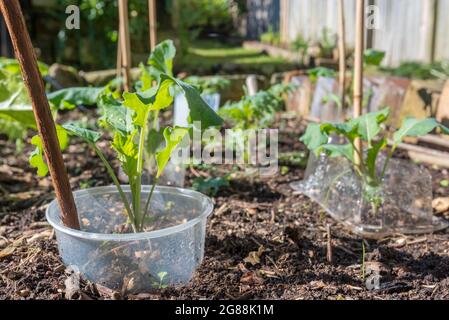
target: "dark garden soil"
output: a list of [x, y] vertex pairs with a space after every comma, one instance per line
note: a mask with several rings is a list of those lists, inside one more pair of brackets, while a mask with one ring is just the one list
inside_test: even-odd
[[[302, 178], [304, 170], [290, 162], [276, 177], [254, 179], [240, 178], [231, 181], [230, 187], [220, 191], [214, 199], [216, 211], [208, 220], [205, 259], [188, 286], [132, 296], [117, 292], [83, 281], [79, 289], [71, 287], [67, 289], [65, 284], [68, 274], [58, 255], [54, 234], [45, 220], [44, 213], [47, 205], [54, 197], [49, 178], [37, 179], [26, 162], [30, 147], [17, 154], [13, 144], [0, 137], [0, 299], [117, 299], [121, 298], [136, 299], [449, 299], [449, 231], [417, 236], [398, 235], [378, 241], [366, 240], [366, 266], [381, 269], [380, 289], [368, 290], [362, 278], [362, 239], [351, 233], [328, 217], [319, 206], [303, 195], [294, 194], [288, 183]], [[111, 184], [100, 162], [84, 144], [70, 146], [64, 155], [73, 189]], [[304, 127], [291, 120], [282, 120], [283, 131], [280, 137], [281, 150], [288, 151], [305, 149], [297, 139]], [[449, 196], [449, 187], [440, 187], [440, 180], [449, 178], [447, 170], [430, 169], [434, 179], [434, 197]], [[327, 262], [327, 224], [331, 225], [332, 263]], [[187, 185], [191, 185], [191, 179], [199, 175], [208, 176], [211, 172], [197, 168], [189, 171]]]

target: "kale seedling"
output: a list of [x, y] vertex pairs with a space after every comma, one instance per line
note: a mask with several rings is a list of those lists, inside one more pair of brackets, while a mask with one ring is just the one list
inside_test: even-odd
[[[388, 140], [386, 134], [381, 128], [381, 124], [385, 122], [389, 115], [389, 107], [380, 111], [369, 113], [342, 123], [325, 123], [319, 124], [313, 123], [309, 124], [305, 133], [300, 139], [306, 146], [318, 156], [323, 153], [331, 157], [344, 157], [351, 163], [351, 167], [361, 180], [364, 189], [362, 194], [371, 205], [375, 213], [383, 201], [381, 193], [381, 186], [390, 160], [394, 152], [398, 146], [406, 136], [415, 137], [424, 135], [439, 127], [445, 133], [449, 133], [449, 129], [445, 127], [432, 118], [421, 120], [409, 117], [405, 119], [400, 129], [395, 132], [392, 137], [392, 145], [382, 166], [378, 165], [378, 157], [382, 150], [386, 149]], [[329, 142], [329, 136], [335, 134], [345, 137], [346, 144], [333, 144]], [[357, 138], [365, 142], [366, 146], [366, 152], [355, 149], [355, 141]], [[356, 152], [359, 157], [354, 157]], [[355, 160], [360, 157], [360, 162]]]
[[[144, 231], [144, 225], [153, 193], [158, 180], [169, 160], [172, 153], [183, 139], [191, 131], [191, 127], [167, 127], [159, 129], [149, 127], [151, 119], [157, 119], [160, 110], [166, 109], [172, 105], [175, 92], [181, 92], [185, 95], [190, 111], [190, 118], [192, 122], [199, 121], [202, 128], [222, 125], [222, 120], [206, 103], [195, 88], [188, 84], [172, 76], [172, 63], [176, 49], [171, 41], [164, 41], [155, 48], [149, 59], [150, 68], [149, 72], [143, 74], [140, 91], [134, 93], [126, 92], [120, 97], [106, 89], [98, 99], [97, 103], [103, 114], [99, 121], [101, 126], [107, 130], [112, 136], [111, 147], [116, 153], [124, 173], [128, 176], [131, 193], [131, 202], [126, 196], [112, 167], [96, 143], [103, 137], [101, 133], [74, 125], [70, 123], [61, 126], [57, 126], [61, 147], [65, 147], [67, 143], [67, 134], [78, 136], [84, 140], [97, 154], [105, 166], [123, 201], [129, 222], [134, 232]], [[144, 152], [153, 155], [156, 160], [157, 169], [150, 192], [147, 199], [142, 199], [142, 177], [144, 165]], [[37, 167], [40, 175], [47, 174], [46, 165], [42, 157], [42, 146], [39, 136], [34, 136], [32, 142], [38, 147], [30, 160], [33, 166]], [[158, 87], [151, 86], [155, 79]]]

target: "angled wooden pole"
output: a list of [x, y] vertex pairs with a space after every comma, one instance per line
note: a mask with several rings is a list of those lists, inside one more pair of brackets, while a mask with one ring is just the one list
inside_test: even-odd
[[26, 88], [30, 97], [37, 126], [42, 143], [45, 155], [51, 176], [57, 199], [60, 205], [62, 222], [68, 227], [76, 229], [80, 228], [76, 207], [60, 149], [54, 122], [45, 93], [43, 81], [38, 68], [36, 56], [28, 33], [20, 6], [19, 1], [15, 0], [11, 1], [2, 1], [0, 3], [0, 9], [3, 15], [10, 34], [16, 57], [19, 63]]
[[[363, 65], [364, 43], [365, 21], [365, 0], [356, 0], [356, 23], [355, 42], [354, 75], [353, 100], [354, 106], [353, 117], [356, 118], [360, 116], [362, 111], [363, 91]], [[363, 155], [361, 140], [357, 139], [355, 142], [355, 146], [357, 150], [355, 155], [356, 163], [361, 163], [360, 155]]]
[[345, 106], [345, 101], [346, 71], [346, 48], [345, 44], [346, 40], [345, 31], [345, 27], [344, 4], [344, 0], [338, 0], [339, 31], [338, 38], [339, 62], [339, 83], [340, 97], [343, 111]]
[[150, 46], [150, 50], [153, 51], [157, 44], [157, 13], [156, 0], [148, 0], [149, 22], [149, 26]]
[[129, 29], [128, 6], [128, 0], [119, 0], [119, 34], [120, 44], [121, 50], [120, 50], [122, 62], [122, 72], [124, 79], [124, 90], [130, 92], [132, 88], [131, 85], [130, 71], [131, 65], [131, 55], [130, 44]]

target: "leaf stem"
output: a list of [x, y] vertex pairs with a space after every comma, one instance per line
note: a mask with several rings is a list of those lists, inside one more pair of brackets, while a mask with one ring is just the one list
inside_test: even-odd
[[394, 152], [397, 146], [398, 145], [393, 145], [390, 152], [389, 152], [384, 164], [381, 174], [380, 179], [382, 180], [384, 178], [389, 161], [391, 159]]
[[152, 186], [146, 202], [144, 212], [143, 210], [142, 225], [141, 227], [143, 227], [143, 223], [145, 218], [148, 213], [148, 211], [152, 196], [156, 185], [157, 185], [159, 177], [156, 177]]
[[136, 232], [136, 222], [128, 200], [113, 169], [102, 152], [95, 144], [90, 142], [89, 144], [95, 151], [105, 166], [110, 176], [118, 190], [120, 196], [125, 206], [129, 218], [132, 223], [131, 224], [133, 231]]

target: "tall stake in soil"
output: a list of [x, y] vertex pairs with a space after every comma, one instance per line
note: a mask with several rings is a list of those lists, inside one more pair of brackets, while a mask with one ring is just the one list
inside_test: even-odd
[[[354, 108], [353, 117], [356, 118], [360, 116], [362, 111], [363, 91], [363, 61], [365, 22], [364, 16], [365, 14], [365, 0], [357, 0], [356, 13], [356, 29], [354, 69], [354, 81], [353, 94]], [[354, 156], [356, 160], [356, 164], [362, 163], [360, 158], [363, 154], [361, 139], [356, 139], [355, 144], [356, 151]]]
[[339, 57], [339, 85], [342, 110], [346, 109], [345, 108], [345, 91], [346, 77], [345, 79], [346, 71], [346, 62], [345, 33], [345, 27], [344, 4], [344, 0], [339, 0], [338, 4], [339, 26], [339, 33], [338, 37], [339, 41], [338, 43]]
[[156, 0], [148, 0], [149, 22], [149, 26], [150, 44], [150, 48], [151, 52], [153, 51], [156, 46], [157, 42], [157, 15]]
[[119, 0], [119, 28], [120, 50], [122, 65], [124, 80], [124, 90], [130, 92], [131, 90], [131, 81], [130, 77], [131, 59], [130, 41], [129, 34], [128, 4], [128, 0]]
[[38, 68], [37, 61], [25, 23], [19, 2], [17, 1], [0, 1], [0, 9], [3, 15], [10, 34], [16, 57], [19, 63], [26, 88], [30, 97], [40, 137], [42, 141], [43, 147], [56, 195], [61, 209], [62, 221], [69, 228], [80, 229], [76, 207], [60, 149], [55, 127], [49, 104], [46, 97], [42, 78]]

